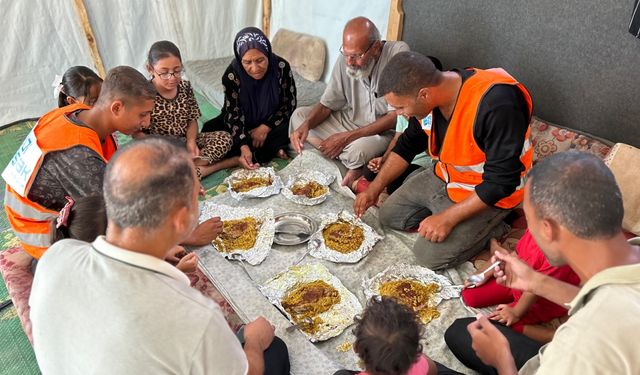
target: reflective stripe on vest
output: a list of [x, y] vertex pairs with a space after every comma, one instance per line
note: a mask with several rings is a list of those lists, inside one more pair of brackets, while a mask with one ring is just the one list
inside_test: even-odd
[[[459, 202], [467, 198], [483, 180], [484, 167], [487, 157], [477, 144], [473, 135], [474, 127], [477, 120], [477, 112], [481, 102], [488, 91], [497, 84], [503, 84], [515, 86], [520, 90], [528, 106], [528, 118], [530, 122], [532, 110], [532, 101], [527, 89], [502, 69], [495, 69], [485, 70], [473, 69], [476, 73], [466, 79], [461, 88], [442, 144], [436, 156], [433, 151], [435, 147], [435, 139], [431, 135], [431, 129], [423, 129], [429, 137], [429, 152], [432, 159], [436, 161], [435, 174], [447, 184], [447, 193], [452, 201]], [[533, 151], [529, 137], [531, 131], [530, 126], [527, 130], [520, 155], [520, 160], [524, 168], [520, 175], [520, 184], [512, 194], [496, 203], [495, 207], [510, 208], [517, 206], [522, 200], [526, 174], [531, 167]]]
[[[51, 220], [52, 214], [47, 212], [41, 211], [22, 203], [22, 201], [16, 198], [14, 194], [6, 190], [5, 201], [5, 206], [9, 207], [14, 213], [24, 218], [29, 218], [38, 221], [42, 221]], [[54, 218], [58, 215], [54, 215], [53, 214]]]

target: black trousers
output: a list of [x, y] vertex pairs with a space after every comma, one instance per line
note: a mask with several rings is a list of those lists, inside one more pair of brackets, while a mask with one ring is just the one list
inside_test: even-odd
[[[278, 151], [282, 149], [286, 151], [289, 144], [288, 129], [287, 124], [282, 124], [271, 129], [261, 148], [254, 148], [251, 137], [248, 132], [253, 128], [245, 130], [248, 137], [248, 143], [253, 155], [253, 161], [261, 164], [265, 164], [269, 162], [277, 155]], [[225, 123], [222, 114], [217, 117], [208, 121], [203, 125], [202, 132], [224, 131], [229, 132], [229, 128]], [[234, 143], [231, 149], [224, 157], [227, 158], [240, 155], [240, 145], [234, 139]]]
[[290, 375], [290, 366], [289, 355], [287, 347], [283, 340], [278, 337], [274, 337], [274, 340], [264, 353], [265, 375]]
[[[390, 183], [387, 187], [387, 193], [391, 194], [400, 187], [409, 175], [416, 170], [422, 166], [414, 164], [410, 164], [404, 172], [396, 179]], [[374, 180], [377, 174], [369, 169], [366, 165], [363, 172], [363, 177], [370, 182]]]
[[[474, 318], [464, 318], [456, 320], [445, 332], [445, 342], [454, 355], [466, 366], [483, 374], [497, 374], [496, 369], [486, 365], [478, 358], [471, 346], [472, 341], [466, 327], [476, 319]], [[492, 322], [508, 340], [513, 357], [517, 368], [520, 369], [526, 362], [537, 354], [542, 345], [527, 337], [501, 324]]]

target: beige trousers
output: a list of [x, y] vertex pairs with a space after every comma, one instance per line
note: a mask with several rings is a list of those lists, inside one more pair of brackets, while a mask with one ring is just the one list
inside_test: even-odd
[[[382, 155], [386, 150], [393, 136], [394, 131], [387, 131], [381, 135], [377, 135], [360, 138], [351, 143], [346, 146], [338, 158], [347, 169], [357, 169], [362, 167], [372, 158]], [[308, 143], [315, 146], [321, 141], [336, 133], [355, 130], [361, 127], [350, 121], [344, 112], [340, 111], [334, 111], [327, 119], [309, 132]], [[296, 130], [304, 121], [313, 107], [299, 107], [294, 112], [290, 121], [289, 134]]]

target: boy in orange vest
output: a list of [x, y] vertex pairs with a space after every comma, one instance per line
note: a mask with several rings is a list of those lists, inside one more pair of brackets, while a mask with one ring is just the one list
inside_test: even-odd
[[357, 196], [354, 205], [354, 212], [360, 216], [370, 207], [388, 184], [402, 174], [416, 154], [427, 151], [434, 162], [433, 168], [420, 169], [407, 179], [403, 185], [390, 196], [380, 208], [379, 216], [383, 225], [402, 230], [417, 229], [420, 235], [412, 248], [419, 262], [433, 270], [453, 267], [467, 260], [485, 247], [489, 239], [505, 234], [507, 227], [502, 221], [509, 211], [522, 201], [525, 174], [531, 166], [532, 152], [529, 140], [532, 99], [526, 88], [502, 69], [469, 69], [440, 72], [430, 59], [416, 52], [401, 52], [394, 56], [384, 69], [378, 88], [378, 95], [384, 95], [387, 102], [395, 108], [398, 115], [422, 119], [403, 133], [384, 165], [368, 189]]
[[131, 67], [121, 66], [110, 70], [103, 83], [99, 97], [93, 107], [78, 103], [54, 110], [42, 116], [1, 175], [7, 183], [5, 202], [5, 210], [13, 230], [21, 241], [25, 251], [38, 260], [52, 242], [56, 217], [66, 202], [66, 195], [75, 198], [102, 194], [102, 181], [106, 164], [118, 147], [113, 133], [117, 131], [128, 135], [148, 126], [156, 92], [154, 86], [140, 73]]

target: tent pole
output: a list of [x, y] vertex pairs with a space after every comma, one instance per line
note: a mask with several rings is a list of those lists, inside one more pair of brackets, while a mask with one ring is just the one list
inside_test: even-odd
[[403, 4], [402, 0], [391, 0], [390, 10], [389, 14], [387, 30], [387, 35], [386, 40], [393, 41], [401, 40], [403, 31], [404, 12], [403, 8]]
[[270, 35], [270, 31], [271, 9], [271, 0], [262, 0], [262, 8], [263, 12], [262, 25], [262, 30], [268, 39]]
[[94, 65], [97, 70], [98, 75], [103, 78], [106, 76], [104, 66], [96, 44], [96, 42], [92, 28], [88, 18], [87, 12], [84, 4], [83, 0], [74, 0], [74, 6], [84, 32], [87, 41], [89, 46]]

